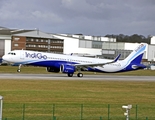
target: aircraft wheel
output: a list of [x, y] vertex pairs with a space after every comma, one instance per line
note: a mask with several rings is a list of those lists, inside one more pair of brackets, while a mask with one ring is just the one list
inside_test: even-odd
[[72, 73], [68, 73], [68, 77], [72, 77], [74, 75]]
[[22, 71], [20, 69], [16, 69], [18, 70], [16, 71], [20, 73]]
[[78, 73], [77, 76], [79, 77], [83, 77], [83, 74], [82, 73]]

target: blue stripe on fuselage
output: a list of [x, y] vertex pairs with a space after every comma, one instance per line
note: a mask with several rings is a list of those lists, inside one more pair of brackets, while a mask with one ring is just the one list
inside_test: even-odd
[[28, 65], [40, 66], [47, 67], [54, 67], [52, 66], [59, 68], [60, 68], [60, 65], [65, 64], [78, 64], [74, 62], [62, 61], [57, 61], [51, 60], [53, 61], [48, 60], [50, 61], [47, 60], [45, 61], [41, 61], [29, 63]]

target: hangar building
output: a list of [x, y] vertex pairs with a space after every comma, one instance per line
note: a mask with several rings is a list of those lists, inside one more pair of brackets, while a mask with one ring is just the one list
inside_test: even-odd
[[0, 57], [1, 57], [5, 54], [12, 50], [19, 50], [19, 49], [40, 51], [47, 52], [51, 52], [51, 51], [55, 53], [63, 53], [63, 40], [55, 37], [43, 32], [36, 30], [17, 30], [13, 29], [1, 28], [0, 31]]
[[[118, 54], [122, 54], [120, 59], [123, 59], [127, 57], [131, 52], [139, 43], [130, 43], [116, 42], [116, 38], [111, 38], [99, 36], [91, 36], [80, 34], [70, 35], [72, 34], [59, 34], [47, 33], [34, 29], [34, 30], [14, 29], [10, 29], [2, 27], [0, 27], [0, 58], [5, 54], [12, 50], [19, 49], [32, 50], [37, 51], [50, 52], [57, 53], [70, 54], [72, 53], [76, 55], [85, 56], [94, 56], [98, 57], [111, 59], [115, 58]], [[151, 45], [147, 45], [147, 48], [143, 58], [146, 61], [155, 61], [155, 39], [150, 39], [152, 40], [152, 44]]]

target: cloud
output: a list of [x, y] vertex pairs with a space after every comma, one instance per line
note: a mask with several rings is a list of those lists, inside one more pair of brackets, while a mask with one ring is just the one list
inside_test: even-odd
[[0, 16], [1, 26], [15, 28], [29, 29], [38, 28], [43, 31], [47, 32], [62, 33], [69, 33], [73, 34], [80, 33], [92, 35], [99, 35], [103, 36], [107, 34], [128, 34], [126, 35], [134, 34], [151, 35], [155, 34], [154, 28], [155, 24], [155, 18], [154, 14], [155, 8], [155, 1], [153, 0], [145, 1], [147, 0], [130, 0], [126, 1], [122, 0], [68, 0], [48, 0], [44, 1], [40, 0], [28, 0], [24, 1], [18, 0], [0, 0]]
[[32, 11], [32, 17], [36, 19], [39, 19], [45, 22], [49, 22], [58, 23], [63, 22], [63, 21], [60, 17], [53, 13], [50, 13], [38, 11], [34, 11], [33, 13]]

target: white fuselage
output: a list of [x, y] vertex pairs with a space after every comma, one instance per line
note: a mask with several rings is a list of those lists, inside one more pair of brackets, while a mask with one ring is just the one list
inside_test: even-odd
[[135, 70], [142, 69], [146, 68], [146, 66], [142, 64], [141, 63], [142, 58], [146, 47], [146, 44], [140, 44], [137, 48], [132, 51], [130, 55], [123, 60], [118, 60], [120, 56], [119, 54], [114, 60], [102, 59], [97, 58], [81, 57], [69, 55], [59, 54], [48, 53], [44, 52], [40, 52], [24, 50], [14, 50], [3, 56], [3, 60], [8, 61], [6, 62], [14, 63], [14, 65], [19, 65], [19, 69], [16, 71], [20, 72], [20, 67], [21, 65], [25, 65], [42, 66], [47, 68], [45, 69], [49, 72], [60, 72], [68, 74], [69, 77], [72, 77], [74, 73], [74, 72], [78, 70], [78, 74], [77, 75], [78, 77], [82, 77], [84, 75], [79, 71], [84, 70], [86, 70], [96, 72], [122, 72]]
[[[5, 55], [3, 58], [3, 59], [8, 61], [9, 62], [17, 64], [30, 64], [34, 65], [34, 63], [41, 62], [42, 62], [42, 65], [39, 65], [46, 67], [51, 66], [56, 63], [59, 63], [64, 62], [68, 64], [91, 64], [106, 63], [111, 61], [113, 60], [103, 59], [96, 58], [82, 57], [74, 56], [70, 55], [58, 54], [48, 53], [42, 52], [38, 52], [22, 50], [15, 50], [11, 52], [12, 54]], [[93, 67], [92, 68], [105, 72], [116, 72], [122, 70], [125, 64], [126, 63], [122, 61], [118, 61], [114, 63], [103, 65], [97, 66], [97, 65]], [[48, 65], [45, 64], [47, 61], [51, 63], [52, 64]]]

